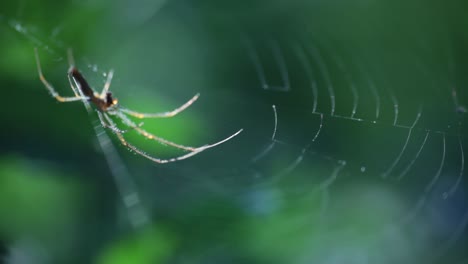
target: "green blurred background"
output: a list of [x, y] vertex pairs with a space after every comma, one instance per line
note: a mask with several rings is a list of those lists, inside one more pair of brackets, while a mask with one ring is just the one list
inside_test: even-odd
[[[280, 1], [276, 0], [226, 1], [141, 0], [137, 1], [49, 1], [23, 0], [0, 3], [0, 85], [2, 90], [0, 153], [0, 241], [8, 250], [8, 263], [352, 263], [468, 263], [467, 245], [468, 200], [465, 168], [467, 76], [468, 64], [468, 5], [462, 1]], [[62, 95], [72, 95], [67, 78], [66, 48], [72, 48], [78, 66], [95, 89], [100, 90], [105, 81], [104, 73], [113, 68], [115, 72], [111, 90], [123, 106], [142, 112], [167, 111], [180, 105], [198, 92], [201, 98], [182, 114], [170, 119], [145, 120], [144, 127], [149, 131], [178, 143], [197, 146], [217, 141], [243, 128], [243, 133], [228, 142], [184, 161], [160, 165], [127, 151], [114, 136], [110, 135], [141, 199], [141, 205], [151, 220], [136, 226], [129, 221], [131, 214], [125, 206], [93, 128], [97, 116], [87, 114], [81, 103], [58, 103], [48, 93], [38, 78], [33, 48], [38, 47], [44, 74]], [[130, 130], [128, 140], [157, 157], [173, 157], [184, 153], [142, 138]]]

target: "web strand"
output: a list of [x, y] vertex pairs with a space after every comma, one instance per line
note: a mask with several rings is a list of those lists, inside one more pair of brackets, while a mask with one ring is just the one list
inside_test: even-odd
[[452, 186], [448, 192], [444, 193], [444, 198], [447, 198], [448, 196], [452, 196], [457, 190], [462, 181], [464, 176], [465, 160], [463, 145], [461, 139], [460, 135], [458, 135], [458, 141], [460, 149], [460, 156], [461, 160], [460, 171], [456, 181], [453, 186]]
[[308, 45], [306, 49], [306, 50], [310, 55], [317, 63], [321, 74], [324, 77], [325, 81], [325, 85], [327, 89], [329, 95], [331, 108], [330, 111], [330, 115], [333, 116], [335, 115], [336, 102], [335, 93], [333, 85], [331, 81], [330, 75], [327, 67], [322, 56], [316, 47], [312, 45]]
[[276, 107], [277, 106], [273, 105], [272, 106], [274, 117], [274, 123], [273, 132], [271, 138], [271, 143], [262, 151], [251, 159], [251, 162], [254, 163], [260, 160], [261, 159], [269, 152], [273, 149], [276, 143], [276, 138], [275, 140], [278, 123], [278, 119], [277, 114]]
[[426, 185], [425, 192], [427, 193], [432, 190], [432, 189], [436, 183], [439, 179], [443, 169], [445, 163], [446, 151], [446, 138], [445, 134], [443, 134], [442, 139], [442, 145], [443, 149], [440, 163], [439, 168], [437, 172], [427, 186]]
[[360, 74], [364, 75], [364, 77], [370, 90], [374, 98], [375, 102], [375, 116], [376, 120], [378, 120], [380, 115], [381, 104], [381, 100], [380, 95], [376, 87], [374, 82], [367, 72], [368, 71], [363, 70], [363, 66], [358, 63], [355, 63], [355, 66], [356, 64], [358, 69], [360, 73]]
[[422, 113], [422, 109], [420, 108], [419, 112], [418, 112], [415, 120], [410, 128], [409, 128], [407, 136], [404, 144], [400, 152], [394, 161], [388, 169], [382, 174], [382, 178], [385, 178], [389, 176], [392, 172], [395, 167], [400, 161], [407, 147], [410, 140], [413, 129], [416, 125], [420, 118]]
[[295, 53], [296, 55], [300, 61], [305, 71], [305, 73], [310, 83], [311, 91], [312, 89], [313, 101], [312, 111], [314, 114], [317, 110], [318, 100], [318, 96], [319, 94], [316, 80], [313, 78], [313, 74], [312, 67], [308, 59], [307, 58], [303, 48], [298, 44], [295, 47]]
[[408, 165], [400, 174], [397, 178], [397, 180], [402, 180], [410, 170], [419, 157], [429, 137], [429, 132], [426, 132], [425, 138], [424, 139], [420, 147], [415, 156]]
[[355, 114], [356, 114], [359, 102], [359, 95], [357, 90], [356, 85], [351, 75], [346, 68], [345, 64], [341, 58], [336, 54], [332, 52], [332, 59], [334, 60], [341, 72], [344, 77], [345, 78], [352, 95], [352, 109], [350, 114], [350, 118], [353, 119], [355, 118]]
[[274, 58], [280, 74], [282, 82], [280, 86], [270, 85], [266, 77], [265, 73], [265, 69], [262, 62], [260, 57], [252, 41], [248, 37], [244, 37], [244, 44], [246, 48], [250, 58], [253, 64], [261, 85], [264, 90], [270, 90], [281, 91], [286, 92], [290, 90], [289, 74], [281, 48], [278, 42], [274, 40], [270, 40], [268, 43], [269, 48]]

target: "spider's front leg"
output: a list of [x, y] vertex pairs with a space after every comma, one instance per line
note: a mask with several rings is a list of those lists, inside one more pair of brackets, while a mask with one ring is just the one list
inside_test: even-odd
[[63, 97], [58, 94], [55, 90], [53, 86], [47, 81], [42, 72], [42, 70], [38, 53], [37, 48], [34, 49], [35, 55], [37, 67], [38, 74], [41, 81], [49, 92], [57, 101], [62, 102], [69, 102], [82, 100], [84, 99], [88, 99], [85, 97], [79, 96], [73, 88], [72, 86], [72, 88], [76, 96], [72, 97]]

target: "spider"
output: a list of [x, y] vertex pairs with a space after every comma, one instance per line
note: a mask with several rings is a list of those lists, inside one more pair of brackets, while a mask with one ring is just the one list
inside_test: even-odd
[[[109, 90], [113, 76], [113, 69], [107, 73], [107, 78], [101, 93], [95, 92], [90, 86], [82, 74], [75, 66], [71, 50], [68, 50], [68, 58], [69, 62], [68, 79], [75, 96], [69, 97], [64, 97], [58, 94], [50, 83], [46, 79], [43, 75], [37, 48], [34, 48], [38, 74], [41, 81], [52, 96], [59, 102], [66, 102], [83, 101], [89, 111], [89, 101], [94, 105], [102, 126], [108, 129], [115, 134], [122, 144], [130, 150], [156, 163], [166, 163], [173, 162], [189, 158], [207, 149], [212, 148], [228, 141], [242, 132], [243, 128], [228, 137], [212, 144], [209, 144], [198, 147], [194, 147], [178, 144], [148, 132], [142, 128], [143, 123], [137, 124], [128, 117], [130, 116], [141, 119], [148, 118], [168, 118], [173, 117], [186, 109], [191, 105], [200, 97], [198, 93], [185, 103], [177, 108], [171, 111], [159, 113], [141, 113], [123, 107], [118, 104], [118, 101]], [[122, 123], [146, 138], [157, 141], [156, 142], [189, 152], [183, 155], [167, 159], [162, 159], [154, 157], [136, 147], [125, 139], [124, 134], [129, 130], [121, 130], [110, 116], [120, 119]]]

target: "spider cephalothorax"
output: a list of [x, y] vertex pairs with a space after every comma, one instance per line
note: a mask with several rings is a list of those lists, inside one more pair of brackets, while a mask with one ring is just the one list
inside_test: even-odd
[[[164, 163], [182, 160], [195, 155], [205, 150], [223, 143], [238, 135], [242, 129], [230, 136], [218, 142], [198, 147], [192, 147], [178, 144], [152, 134], [141, 128], [142, 125], [136, 124], [129, 116], [137, 118], [164, 118], [173, 117], [187, 108], [198, 99], [199, 94], [197, 94], [181, 106], [169, 112], [155, 113], [142, 113], [124, 108], [118, 105], [118, 100], [114, 98], [109, 90], [113, 74], [112, 69], [107, 75], [107, 79], [103, 89], [100, 94], [94, 91], [80, 72], [74, 65], [71, 52], [69, 54], [69, 59], [70, 67], [68, 73], [70, 85], [75, 95], [74, 97], [63, 97], [58, 94], [50, 83], [45, 78], [42, 71], [38, 54], [35, 48], [36, 59], [39, 76], [42, 82], [54, 98], [60, 102], [85, 101], [89, 101], [98, 109], [97, 113], [103, 127], [108, 129], [117, 136], [123, 145], [136, 153], [157, 163]], [[151, 139], [163, 144], [189, 152], [185, 154], [177, 157], [166, 159], [161, 159], [151, 156], [128, 142], [123, 135], [126, 130], [119, 129], [116, 123], [110, 116], [120, 119], [122, 123], [146, 138]]]
[[114, 106], [116, 106], [118, 102], [118, 100], [112, 97], [112, 93], [111, 92], [107, 92], [106, 95], [105, 99], [106, 103], [106, 107], [108, 108]]

